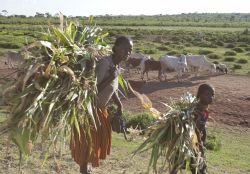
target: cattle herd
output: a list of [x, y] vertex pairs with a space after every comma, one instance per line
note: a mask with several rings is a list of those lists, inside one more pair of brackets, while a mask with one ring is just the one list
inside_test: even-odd
[[213, 74], [217, 72], [226, 73], [228, 72], [228, 67], [224, 64], [215, 64], [208, 61], [204, 55], [188, 55], [172, 56], [168, 55], [162, 56], [158, 59], [160, 60], [155, 60], [149, 56], [141, 53], [138, 53], [132, 52], [127, 61], [126, 60], [125, 68], [129, 74], [130, 72], [130, 68], [132, 67], [137, 69], [137, 72], [141, 74], [141, 78], [143, 81], [145, 72], [147, 75], [147, 80], [148, 78], [148, 72], [151, 71], [158, 71], [158, 79], [161, 81], [163, 77], [167, 80], [167, 73], [170, 72], [176, 72], [177, 74], [177, 81], [180, 82], [184, 79], [182, 78], [184, 74], [189, 72], [195, 74], [195, 76], [202, 72], [207, 72], [211, 74]]

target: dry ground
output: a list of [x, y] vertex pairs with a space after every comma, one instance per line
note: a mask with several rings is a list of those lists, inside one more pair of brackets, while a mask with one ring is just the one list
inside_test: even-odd
[[[178, 83], [174, 76], [172, 72], [167, 81], [159, 82], [156, 72], [149, 72], [149, 79], [145, 84], [140, 80], [139, 75], [134, 71], [131, 75], [124, 75], [124, 77], [131, 80], [135, 87], [139, 92], [147, 95], [153, 103], [153, 107], [161, 111], [164, 111], [164, 106], [159, 102], [168, 102], [172, 98], [176, 98], [180, 96], [184, 93], [189, 92], [195, 95], [197, 91], [199, 85], [203, 83], [208, 83], [214, 86], [215, 90], [215, 99], [214, 103], [210, 107], [210, 116], [211, 120], [213, 119], [217, 122], [227, 124], [225, 125], [250, 127], [250, 75], [242, 76], [230, 74], [225, 75], [221, 74], [211, 75], [203, 75], [196, 77], [192, 75], [188, 76], [184, 78], [184, 82]], [[131, 95], [128, 100], [123, 100], [124, 105], [126, 110], [135, 111], [142, 111], [144, 110], [141, 105], [139, 100], [135, 97]]]
[[[129, 75], [124, 75], [125, 78], [131, 80], [134, 86], [138, 91], [147, 95], [151, 100], [155, 108], [161, 111], [164, 111], [164, 106], [159, 102], [168, 102], [171, 97], [174, 98], [178, 97], [184, 93], [189, 92], [195, 94], [199, 85], [203, 83], [209, 83], [213, 85], [216, 91], [216, 98], [214, 103], [210, 108], [210, 118], [214, 119], [218, 125], [226, 128], [234, 126], [241, 131], [246, 128], [249, 130], [250, 124], [250, 76], [226, 75], [219, 75], [209, 76], [205, 75], [198, 77], [189, 76], [181, 83], [177, 83], [173, 74], [170, 74], [169, 81], [159, 82], [156, 77], [158, 73], [154, 72], [150, 72], [150, 80], [145, 83], [140, 80], [139, 76], [135, 71]], [[116, 136], [116, 140], [112, 149], [112, 155], [107, 160], [103, 161], [101, 168], [94, 169], [94, 173], [99, 174], [108, 173], [113, 174], [124, 173], [128, 174], [145, 173], [149, 156], [147, 154], [143, 154], [134, 158], [131, 158], [131, 153], [138, 144], [125, 143], [121, 136]], [[0, 144], [0, 162], [0, 174], [15, 173], [39, 174], [52, 173], [56, 173], [56, 165], [53, 159], [49, 159], [48, 162], [42, 170], [40, 166], [43, 161], [44, 160], [39, 158], [39, 149], [34, 154], [29, 161], [22, 165], [21, 172], [18, 169], [18, 155], [16, 147], [12, 145], [11, 151], [11, 155], [5, 154], [6, 150], [6, 142], [2, 141]], [[60, 165], [63, 173], [69, 173], [74, 174], [78, 173], [78, 167], [72, 160], [68, 152], [61, 161]], [[125, 110], [134, 111], [145, 111], [142, 107], [139, 100], [134, 95], [129, 95], [129, 99], [123, 99]], [[215, 173], [241, 173], [240, 169], [236, 171], [232, 171], [223, 168], [210, 165], [210, 169]], [[8, 71], [5, 70], [6, 66], [4, 62], [0, 62], [0, 77], [3, 77], [13, 71], [12, 70]]]

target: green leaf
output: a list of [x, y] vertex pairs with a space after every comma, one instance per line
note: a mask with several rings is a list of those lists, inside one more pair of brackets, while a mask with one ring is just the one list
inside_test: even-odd
[[121, 73], [119, 73], [118, 76], [118, 82], [119, 84], [122, 88], [125, 94], [125, 96], [127, 96], [127, 92], [126, 91], [128, 90], [128, 86], [127, 85], [125, 80], [124, 82], [124, 80]]
[[96, 123], [93, 113], [93, 108], [91, 102], [88, 102], [87, 105], [87, 109], [91, 119], [94, 125], [95, 129], [97, 129], [96, 124]]
[[56, 35], [58, 40], [60, 40], [60, 42], [61, 42], [66, 46], [73, 47], [73, 44], [71, 42], [60, 29], [54, 27], [53, 30], [55, 34]]

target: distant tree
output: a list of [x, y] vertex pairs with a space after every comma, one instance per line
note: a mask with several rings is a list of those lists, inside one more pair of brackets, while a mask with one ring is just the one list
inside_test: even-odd
[[44, 14], [42, 13], [36, 12], [35, 17], [44, 17]]
[[2, 10], [3, 15], [6, 16], [7, 16], [8, 12], [7, 10]]
[[234, 21], [235, 20], [235, 16], [233, 15], [230, 17], [230, 21]]
[[44, 16], [48, 18], [52, 16], [49, 12], [46, 12]]
[[54, 16], [55, 17], [59, 17], [59, 13], [55, 13]]

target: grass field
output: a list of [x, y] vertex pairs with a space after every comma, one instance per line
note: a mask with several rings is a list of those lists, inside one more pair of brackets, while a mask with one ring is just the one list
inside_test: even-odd
[[[95, 17], [94, 22], [102, 27], [104, 31], [109, 33], [107, 40], [108, 43], [112, 44], [115, 37], [119, 35], [127, 35], [131, 36], [134, 42], [135, 51], [147, 54], [157, 59], [161, 56], [165, 55], [194, 54], [205, 54], [199, 50], [209, 50], [212, 55], [206, 55], [211, 62], [227, 64], [233, 73], [242, 74], [248, 74], [250, 71], [250, 33], [249, 29], [250, 25], [250, 14], [235, 14], [184, 14], [180, 15], [138, 16], [99, 16]], [[52, 25], [58, 25], [59, 19], [55, 17], [45, 18], [47, 17], [30, 17], [28, 18], [15, 16], [17, 17], [0, 17], [0, 56], [10, 50], [19, 50], [25, 45], [42, 39], [40, 32], [45, 30]], [[66, 21], [77, 20], [81, 23], [87, 24], [88, 17], [76, 17], [74, 18], [66, 18]], [[225, 52], [234, 52], [232, 56], [228, 56]]]
[[[209, 127], [208, 132], [215, 134], [220, 138], [223, 147], [218, 151], [207, 151], [208, 168], [210, 174], [245, 174], [250, 173], [250, 166], [249, 162], [250, 158], [250, 143], [248, 138], [250, 135], [249, 129], [235, 129], [231, 127], [219, 128]], [[101, 167], [93, 169], [95, 174], [100, 174], [107, 171], [111, 174], [116, 174], [120, 173], [133, 174], [146, 173], [150, 156], [150, 152], [146, 152], [132, 157], [132, 153], [139, 145], [143, 141], [143, 137], [137, 137], [132, 141], [129, 142], [125, 141], [122, 134], [113, 133], [113, 142], [111, 154], [106, 160], [101, 162]], [[39, 174], [52, 173], [56, 173], [59, 167], [62, 173], [69, 174], [78, 174], [78, 167], [72, 160], [67, 146], [63, 147], [61, 159], [57, 154], [57, 161], [56, 163], [51, 152], [47, 160], [44, 163], [44, 154], [41, 153], [42, 143], [37, 143], [30, 157], [24, 161], [21, 166], [21, 171], [24, 173], [31, 174], [35, 173]], [[1, 136], [0, 143], [1, 144], [0, 149], [0, 168], [1, 174], [8, 173], [18, 173], [19, 163], [19, 154], [17, 148], [11, 144], [10, 147], [9, 154], [6, 154], [6, 136]], [[186, 173], [190, 173], [187, 170]], [[44, 166], [42, 167], [43, 162]]]
[[[210, 62], [223, 63], [228, 65], [230, 69], [230, 73], [243, 74], [249, 74], [250, 70], [250, 14], [205, 14], [201, 15], [197, 14], [190, 15], [170, 16], [144, 16], [130, 17], [126, 16], [112, 17], [109, 16], [96, 18], [97, 25], [101, 25], [105, 32], [109, 32], [108, 43], [112, 44], [115, 37], [119, 35], [127, 35], [131, 36], [134, 42], [134, 51], [138, 52], [142, 52], [151, 56], [156, 59], [163, 55], [196, 54], [205, 54]], [[207, 151], [208, 167], [210, 174], [250, 174], [250, 132], [249, 128], [241, 128], [226, 126], [209, 126], [208, 131], [220, 137], [222, 148], [218, 151]], [[8, 145], [7, 135], [0, 136], [0, 174], [14, 173], [39, 174], [49, 174], [58, 172], [59, 168], [64, 174], [74, 174], [78, 173], [78, 166], [72, 161], [69, 150], [68, 145], [62, 147], [61, 157], [56, 153], [57, 159], [56, 163], [52, 151], [50, 154], [42, 153], [46, 143], [39, 141], [34, 147], [32, 155], [21, 164], [21, 172], [18, 170], [19, 166], [19, 152], [14, 144]], [[23, 18], [22, 17], [0, 17], [0, 56], [11, 50], [19, 50], [25, 45], [41, 39], [39, 32], [44, 30], [51, 25], [58, 25], [58, 18]], [[114, 133], [112, 152], [109, 158], [103, 162], [100, 168], [94, 169], [94, 174], [101, 174], [105, 173], [116, 174], [122, 173], [131, 174], [142, 174], [147, 172], [147, 167], [151, 153], [147, 152], [138, 155], [132, 158], [131, 153], [143, 142], [143, 137], [138, 137], [134, 140], [129, 142], [125, 141], [122, 135]], [[0, 126], [7, 116], [0, 112]], [[86, 22], [86, 18], [79, 17], [78, 19]], [[46, 155], [48, 161], [43, 161]], [[6, 147], [10, 147], [9, 151]]]

